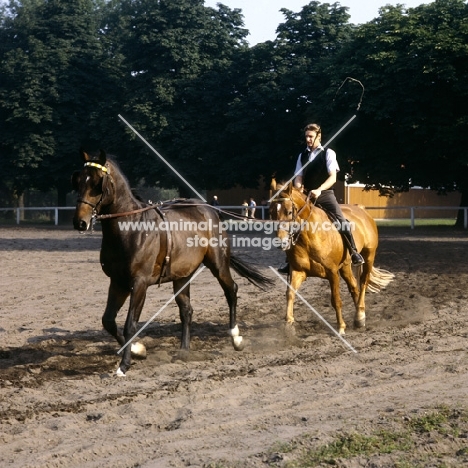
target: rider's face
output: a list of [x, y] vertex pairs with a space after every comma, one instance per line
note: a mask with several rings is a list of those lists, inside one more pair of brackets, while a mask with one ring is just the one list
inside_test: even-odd
[[321, 135], [314, 130], [309, 130], [305, 132], [305, 135], [306, 143], [309, 149], [313, 150], [317, 148], [320, 144], [321, 140]]

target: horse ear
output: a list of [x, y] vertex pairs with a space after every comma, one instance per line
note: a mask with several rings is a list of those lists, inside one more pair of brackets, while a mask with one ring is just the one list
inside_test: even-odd
[[85, 163], [91, 160], [91, 158], [87, 152], [81, 147], [80, 150], [80, 154]]
[[287, 191], [288, 195], [291, 195], [293, 190], [293, 184], [291, 181], [288, 185], [288, 187]]
[[73, 189], [73, 190], [78, 191], [79, 181], [80, 171], [75, 171], [72, 175], [71, 181]]
[[104, 150], [100, 149], [99, 159], [99, 163], [103, 166], [105, 165], [107, 158], [106, 152]]
[[270, 185], [270, 189], [271, 191], [275, 191], [277, 187], [277, 183], [275, 178], [273, 177], [272, 177]]

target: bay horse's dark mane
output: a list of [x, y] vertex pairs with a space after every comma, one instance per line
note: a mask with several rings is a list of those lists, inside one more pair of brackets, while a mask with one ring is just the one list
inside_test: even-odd
[[[141, 195], [136, 188], [132, 187], [128, 179], [123, 172], [119, 164], [116, 159], [114, 155], [107, 155], [107, 161], [111, 163], [111, 164], [118, 172], [124, 184], [135, 200], [141, 204], [146, 205], [152, 204], [144, 199]], [[171, 205], [175, 204], [180, 203], [187, 199], [181, 199], [177, 198], [179, 199], [175, 199], [163, 201], [164, 205]]]
[[[110, 174], [112, 178], [116, 170], [123, 183], [129, 194], [133, 197], [135, 201], [141, 204], [147, 205], [148, 204], [138, 192], [137, 189], [131, 187], [131, 185], [128, 179], [122, 170], [117, 160], [115, 155], [106, 154], [106, 160], [112, 167]], [[92, 154], [91, 157], [92, 157], [91, 161], [94, 162], [99, 163], [99, 154]]]

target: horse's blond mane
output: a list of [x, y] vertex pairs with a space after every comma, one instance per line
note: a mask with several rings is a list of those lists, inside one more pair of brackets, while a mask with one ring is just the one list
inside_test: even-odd
[[281, 182], [277, 184], [277, 190], [284, 194], [285, 193], [299, 196], [305, 203], [306, 199], [306, 194], [300, 189], [289, 183], [288, 183]]

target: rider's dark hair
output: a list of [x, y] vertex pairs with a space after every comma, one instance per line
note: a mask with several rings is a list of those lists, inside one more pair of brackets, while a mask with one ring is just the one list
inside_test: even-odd
[[309, 123], [304, 129], [304, 133], [308, 131], [316, 131], [317, 133], [317, 135], [321, 135], [321, 126], [315, 123]]

